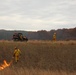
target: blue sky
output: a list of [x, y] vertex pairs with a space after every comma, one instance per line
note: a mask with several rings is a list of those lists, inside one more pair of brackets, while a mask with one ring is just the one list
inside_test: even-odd
[[70, 28], [72, 28], [76, 27], [76, 0], [0, 0], [0, 29], [13, 30], [23, 30], [30, 31], [45, 30], [49, 30], [47, 31], [54, 29]]

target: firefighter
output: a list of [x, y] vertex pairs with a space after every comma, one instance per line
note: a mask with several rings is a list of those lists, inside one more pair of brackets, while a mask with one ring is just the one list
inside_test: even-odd
[[56, 33], [54, 33], [53, 36], [53, 41], [56, 41]]
[[16, 64], [18, 62], [21, 54], [20, 48], [19, 50], [16, 46], [14, 52], [13, 56], [15, 60]]

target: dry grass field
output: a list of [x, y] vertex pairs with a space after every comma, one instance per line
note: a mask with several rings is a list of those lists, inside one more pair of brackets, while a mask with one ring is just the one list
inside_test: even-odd
[[0, 75], [76, 75], [76, 41], [58, 41], [54, 42], [50, 41], [40, 41], [34, 40], [36, 41], [21, 42], [5, 41], [0, 41], [0, 64], [4, 63], [3, 62], [3, 60], [6, 60], [9, 64], [9, 62], [14, 59], [12, 59], [14, 48], [14, 47], [18, 47], [21, 51], [22, 53], [20, 59], [20, 61], [16, 64], [13, 60], [13, 63], [8, 67], [0, 71]]

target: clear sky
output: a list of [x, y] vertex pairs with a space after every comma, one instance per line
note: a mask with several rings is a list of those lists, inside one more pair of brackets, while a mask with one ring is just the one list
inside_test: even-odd
[[76, 0], [0, 0], [0, 29], [16, 30], [25, 30], [27, 31], [48, 30], [48, 31], [54, 29], [72, 28], [76, 27]]

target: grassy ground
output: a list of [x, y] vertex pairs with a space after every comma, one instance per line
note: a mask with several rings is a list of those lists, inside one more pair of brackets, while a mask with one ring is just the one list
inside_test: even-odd
[[49, 41], [35, 41], [21, 42], [5, 41], [0, 41], [0, 64], [2, 64], [4, 59], [8, 61], [6, 62], [10, 62], [12, 60], [13, 50], [14, 52], [14, 47], [19, 47], [17, 48], [21, 49], [22, 54], [21, 55], [20, 60], [16, 65], [13, 61], [13, 63], [10, 67], [5, 69], [0, 72], [0, 75], [8, 75], [8, 72], [10, 73], [9, 75], [75, 75], [76, 73], [75, 74], [76, 68], [76, 41], [59, 41], [55, 42]]
[[33, 69], [34, 68], [29, 69], [25, 68], [16, 69], [16, 71], [13, 67], [13, 69], [7, 68], [8, 69], [4, 69], [4, 70], [0, 72], [0, 75], [76, 75], [76, 72], [72, 72], [62, 71], [58, 72], [60, 71], [55, 71], [45, 70]]

